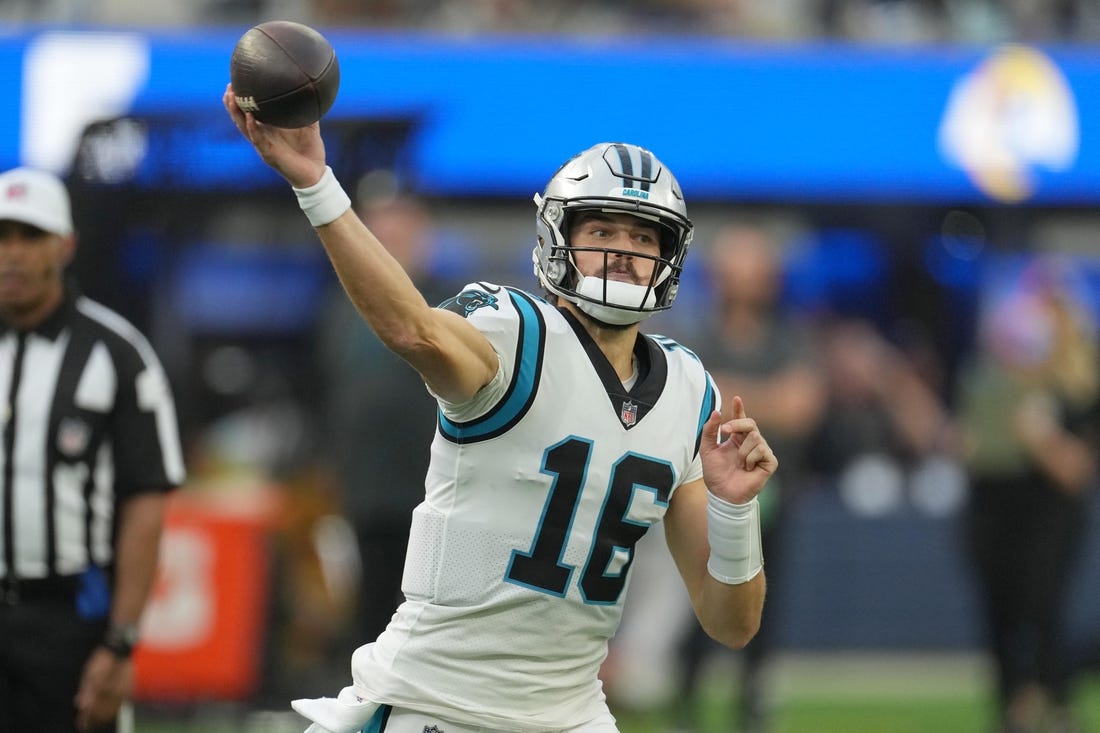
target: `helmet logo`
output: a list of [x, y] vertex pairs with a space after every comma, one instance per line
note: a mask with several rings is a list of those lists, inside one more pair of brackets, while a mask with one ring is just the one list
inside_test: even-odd
[[622, 188], [618, 193], [623, 197], [640, 199], [647, 200], [650, 198], [650, 192], [634, 188]]

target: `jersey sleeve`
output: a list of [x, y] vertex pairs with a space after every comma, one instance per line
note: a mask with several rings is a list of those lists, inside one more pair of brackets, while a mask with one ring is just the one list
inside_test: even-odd
[[438, 307], [453, 311], [464, 317], [486, 336], [498, 356], [498, 369], [494, 378], [469, 400], [459, 403], [449, 402], [434, 394], [445, 417], [451, 420], [464, 422], [476, 419], [491, 411], [505, 395], [514, 375], [517, 349], [519, 348], [521, 321], [520, 315], [506, 289], [492, 284], [479, 282], [466, 285], [459, 294], [441, 303]]
[[722, 405], [721, 394], [709, 372], [703, 371], [705, 382], [700, 406], [696, 448], [694, 456], [690, 466], [684, 475], [681, 483], [689, 483], [703, 478], [702, 463], [699, 448], [702, 438], [702, 429], [713, 410], [721, 411]]

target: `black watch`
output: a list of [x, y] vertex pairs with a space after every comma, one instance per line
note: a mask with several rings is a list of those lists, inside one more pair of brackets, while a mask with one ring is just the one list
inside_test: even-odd
[[108, 629], [100, 645], [120, 659], [129, 659], [140, 639], [140, 632], [138, 626], [134, 624], [112, 624]]

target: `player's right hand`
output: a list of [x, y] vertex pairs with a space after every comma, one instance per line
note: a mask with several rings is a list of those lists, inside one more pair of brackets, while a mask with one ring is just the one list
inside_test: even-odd
[[232, 121], [244, 137], [250, 141], [263, 160], [296, 188], [306, 188], [318, 182], [325, 171], [325, 150], [318, 122], [305, 127], [294, 129], [279, 128], [261, 123], [250, 113], [243, 112], [237, 104], [231, 85], [227, 85], [223, 98], [223, 103]]

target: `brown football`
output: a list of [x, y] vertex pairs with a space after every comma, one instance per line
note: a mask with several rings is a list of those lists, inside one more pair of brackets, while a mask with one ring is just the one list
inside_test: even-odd
[[332, 107], [338, 91], [340, 79], [339, 65], [333, 47], [321, 33], [306, 25], [289, 21], [270, 21], [253, 26], [237, 42], [230, 60], [230, 80], [238, 106], [245, 112], [252, 112], [260, 122], [283, 128], [300, 128], [320, 120]]

